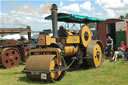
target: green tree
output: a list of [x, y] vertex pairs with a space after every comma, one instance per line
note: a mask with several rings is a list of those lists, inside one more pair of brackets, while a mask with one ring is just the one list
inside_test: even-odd
[[90, 28], [96, 28], [96, 23], [92, 22], [87, 24]]
[[122, 15], [121, 14], [119, 18], [122, 19], [128, 19], [128, 13], [127, 12], [124, 16]]
[[127, 13], [124, 18], [127, 19], [128, 19], [128, 13]]

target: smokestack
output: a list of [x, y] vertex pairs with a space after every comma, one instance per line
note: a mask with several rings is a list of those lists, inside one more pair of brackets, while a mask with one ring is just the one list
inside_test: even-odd
[[51, 8], [50, 11], [51, 9], [52, 19], [52, 24], [53, 32], [53, 36], [54, 38], [58, 38], [57, 27], [57, 9], [58, 11], [57, 6], [56, 4], [52, 4]]
[[30, 32], [28, 32], [28, 40], [31, 40], [31, 28], [30, 26], [27, 26], [27, 29], [30, 30]]

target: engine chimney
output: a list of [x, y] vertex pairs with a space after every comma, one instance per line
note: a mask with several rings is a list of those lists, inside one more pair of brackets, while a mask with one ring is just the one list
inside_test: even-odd
[[28, 40], [31, 40], [31, 28], [30, 26], [27, 26], [27, 28], [30, 32], [28, 32]]
[[51, 9], [52, 20], [52, 24], [53, 32], [53, 36], [54, 38], [58, 38], [57, 27], [57, 9], [58, 11], [57, 6], [56, 4], [52, 4], [51, 8], [50, 11]]

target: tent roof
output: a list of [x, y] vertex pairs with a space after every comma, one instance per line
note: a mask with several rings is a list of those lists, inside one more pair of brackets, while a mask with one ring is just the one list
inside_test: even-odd
[[[62, 22], [73, 23], [83, 23], [96, 22], [101, 22], [106, 21], [106, 19], [102, 19], [93, 17], [84, 16], [73, 14], [61, 13], [56, 14], [58, 15], [57, 19], [58, 17], [58, 21]], [[50, 15], [44, 18], [47, 20], [51, 20], [52, 19], [52, 15]]]

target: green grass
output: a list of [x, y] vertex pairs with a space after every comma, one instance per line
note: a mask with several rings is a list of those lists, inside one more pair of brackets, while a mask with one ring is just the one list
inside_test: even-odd
[[56, 83], [50, 83], [38, 82], [30, 81], [26, 76], [26, 75], [21, 73], [21, 71], [24, 67], [24, 65], [21, 65], [15, 68], [9, 69], [0, 69], [0, 85], [43, 85], [41, 84], [46, 85], [128, 85], [128, 62], [124, 62], [120, 59], [119, 61], [115, 62], [110, 62], [109, 60], [105, 60], [104, 64], [101, 68], [95, 69], [79, 70], [75, 71], [67, 72], [64, 78], [60, 81]]

